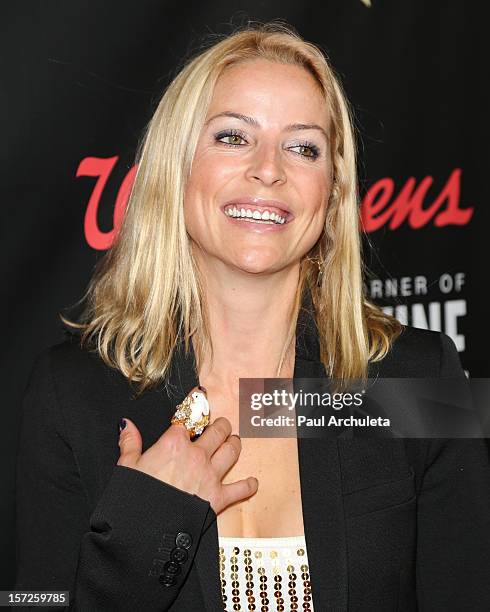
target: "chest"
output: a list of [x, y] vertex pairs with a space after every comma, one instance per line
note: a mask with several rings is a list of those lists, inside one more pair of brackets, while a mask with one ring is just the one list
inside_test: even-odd
[[252, 476], [258, 478], [259, 486], [257, 492], [252, 496], [224, 509], [218, 516], [218, 530], [220, 535], [243, 537], [278, 537], [304, 534], [301, 500], [301, 489], [296, 439], [255, 439], [243, 438], [240, 457], [223, 479], [223, 485]]
[[[224, 509], [217, 517], [219, 535], [241, 537], [278, 537], [302, 535], [304, 533], [297, 439], [293, 437], [287, 438], [245, 438], [241, 439], [241, 452], [237, 461], [224, 476], [222, 483], [227, 484], [253, 476], [257, 478], [259, 483], [257, 492], [252, 496]], [[226, 396], [210, 385], [206, 385], [211, 411], [211, 421], [222, 415], [230, 420], [233, 433], [239, 433], [238, 396]]]

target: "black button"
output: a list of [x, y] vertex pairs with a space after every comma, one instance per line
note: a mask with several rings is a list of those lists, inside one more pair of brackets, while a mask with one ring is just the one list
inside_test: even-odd
[[181, 532], [179, 533], [178, 533], [175, 539], [175, 543], [178, 547], [182, 547], [186, 549], [190, 548], [192, 544], [192, 540], [191, 535], [185, 532]]
[[172, 560], [182, 564], [186, 562], [188, 558], [188, 554], [186, 549], [179, 547], [172, 549], [170, 556]]
[[179, 565], [174, 561], [167, 561], [164, 566], [164, 571], [169, 574], [172, 575], [176, 575], [180, 573], [181, 569]]
[[158, 579], [160, 583], [164, 586], [169, 587], [175, 584], [175, 579], [174, 577], [167, 574], [161, 574]]

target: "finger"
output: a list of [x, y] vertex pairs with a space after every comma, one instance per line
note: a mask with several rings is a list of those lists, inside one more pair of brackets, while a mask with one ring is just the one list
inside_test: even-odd
[[230, 421], [224, 417], [219, 417], [214, 422], [207, 426], [201, 436], [193, 443], [205, 449], [209, 457], [213, 454], [230, 435], [232, 429]]
[[190, 444], [190, 431], [181, 423], [174, 423], [169, 426], [162, 434], [155, 444], [161, 447], [168, 454], [172, 452], [179, 454], [185, 449], [186, 445]]
[[218, 474], [220, 481], [229, 470], [238, 460], [241, 450], [241, 442], [239, 437], [235, 435], [231, 435], [216, 451], [211, 457], [211, 463]]
[[177, 437], [181, 437], [190, 441], [191, 433], [183, 423], [172, 423], [170, 426], [162, 435], [166, 434], [167, 432], [171, 432]]
[[224, 485], [222, 485], [222, 499], [224, 508], [236, 502], [250, 497], [258, 491], [258, 480], [253, 477], [248, 477], [248, 478]]
[[127, 467], [131, 467], [135, 465], [142, 453], [142, 439], [139, 431], [135, 424], [128, 418], [125, 418], [121, 420], [120, 428], [124, 421], [125, 425], [120, 431], [118, 443], [120, 450], [120, 456], [117, 465], [122, 465]]

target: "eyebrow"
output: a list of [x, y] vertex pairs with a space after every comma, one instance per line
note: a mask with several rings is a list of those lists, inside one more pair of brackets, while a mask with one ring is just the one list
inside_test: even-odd
[[[239, 113], [231, 111], [224, 111], [213, 116], [206, 121], [204, 125], [207, 126], [212, 121], [220, 117], [230, 117], [238, 119], [245, 122], [250, 125], [259, 128], [261, 127], [260, 123], [255, 118]], [[327, 141], [329, 140], [328, 135], [324, 128], [317, 124], [311, 123], [293, 123], [285, 126], [284, 131], [290, 132], [300, 130], [316, 130], [321, 132], [325, 137]]]

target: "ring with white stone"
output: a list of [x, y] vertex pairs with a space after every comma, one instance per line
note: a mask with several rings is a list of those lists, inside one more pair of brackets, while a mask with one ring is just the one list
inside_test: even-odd
[[171, 424], [183, 424], [190, 434], [191, 440], [202, 433], [205, 427], [209, 424], [210, 418], [210, 414], [209, 405], [206, 394], [206, 388], [199, 386], [192, 389], [183, 401], [183, 402], [177, 405], [176, 410], [171, 420]]

